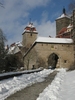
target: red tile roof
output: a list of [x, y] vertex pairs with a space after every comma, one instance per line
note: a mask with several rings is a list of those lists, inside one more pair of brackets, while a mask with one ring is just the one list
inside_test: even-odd
[[67, 32], [67, 27], [65, 27], [61, 29], [56, 37], [61, 38], [70, 38], [71, 36], [70, 32]]
[[61, 34], [66, 32], [67, 31], [67, 27], [65, 27], [61, 29], [58, 34]]

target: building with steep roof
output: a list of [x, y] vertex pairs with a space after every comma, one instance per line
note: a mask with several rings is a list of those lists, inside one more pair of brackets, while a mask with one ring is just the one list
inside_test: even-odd
[[72, 33], [71, 35], [73, 27], [73, 26], [74, 25], [70, 24], [68, 26], [63, 28], [59, 31], [58, 35], [55, 36], [58, 38], [72, 38]]
[[67, 68], [71, 66], [73, 64], [74, 60], [73, 57], [74, 59], [73, 45], [73, 41], [72, 39], [56, 38], [42, 37], [38, 37], [34, 42], [33, 44], [25, 54], [24, 57], [24, 61], [25, 69], [32, 69], [34, 65], [36, 67], [34, 68], [43, 67], [48, 68], [50, 66], [59, 68], [60, 67], [67, 67]]
[[49, 68], [47, 67], [58, 68], [62, 68], [62, 67], [66, 68], [70, 68], [74, 63], [74, 44], [72, 38], [71, 40], [72, 35], [73, 25], [71, 23], [71, 19], [66, 13], [65, 9], [63, 9], [63, 14], [59, 17], [56, 19], [56, 38], [46, 37], [38, 37], [38, 32], [36, 28], [33, 24], [34, 23], [29, 23], [24, 29], [23, 33], [22, 34], [22, 47], [20, 48], [18, 48], [19, 46], [17, 43], [14, 49], [13, 45], [15, 44], [12, 45], [13, 49], [12, 47], [12, 52], [17, 53], [15, 54], [20, 54], [16, 52], [20, 52], [23, 57], [24, 67], [24, 69], [31, 69], [40, 67]]
[[[70, 20], [70, 19], [66, 14], [64, 9], [63, 12], [64, 14], [59, 18], [57, 18], [56, 22], [57, 26], [55, 27], [59, 29], [57, 29], [57, 35], [55, 36], [61, 36], [56, 38], [46, 37], [37, 37], [38, 35], [38, 33], [35, 26], [34, 27], [32, 23], [29, 23], [24, 30], [23, 35], [22, 33], [23, 37], [23, 41], [22, 42], [24, 47], [27, 48], [28, 48], [25, 52], [23, 57], [24, 63], [25, 70], [26, 69], [31, 69], [40, 67], [49, 68], [47, 67], [52, 66], [52, 68], [57, 68], [62, 67], [67, 68], [71, 67], [74, 62], [74, 54], [73, 41], [72, 39], [67, 37], [68, 38], [61, 37], [63, 36], [62, 34], [70, 31], [71, 29], [69, 28], [72, 28], [70, 24], [69, 26]], [[60, 25], [61, 22], [64, 21], [63, 24], [63, 25], [60, 26]], [[58, 26], [59, 24], [60, 28], [58, 28]]]
[[[74, 43], [74, 42], [72, 38], [75, 33], [73, 30], [75, 29], [74, 27], [75, 27], [71, 21], [74, 21], [66, 14], [66, 10], [64, 8], [63, 10], [63, 14], [62, 12], [61, 16], [56, 19], [56, 38], [51, 38], [51, 36], [47, 37], [38, 37], [38, 32], [36, 28], [33, 24], [33, 23], [30, 22], [24, 29], [23, 33], [22, 34], [22, 42], [19, 42], [11, 44], [9, 48], [9, 52], [7, 53], [12, 54], [14, 54], [20, 59], [18, 60], [22, 62], [22, 66], [24, 62], [24, 69], [31, 69], [41, 67], [47, 68], [49, 67], [56, 68], [60, 68], [64, 67], [65, 68], [70, 68], [74, 63], [75, 55], [74, 48], [75, 50]], [[74, 11], [73, 14], [74, 15], [75, 15]]]
[[66, 11], [64, 7], [63, 12], [60, 17], [59, 16], [56, 20], [56, 35], [57, 35], [61, 32], [59, 31], [63, 29], [61, 28], [69, 27], [67, 26], [71, 23], [71, 19], [66, 13]]
[[23, 36], [22, 43], [24, 47], [28, 47], [28, 49], [37, 38], [37, 35], [38, 33], [34, 25], [32, 24], [34, 23], [28, 23], [30, 24], [26, 26], [22, 35]]

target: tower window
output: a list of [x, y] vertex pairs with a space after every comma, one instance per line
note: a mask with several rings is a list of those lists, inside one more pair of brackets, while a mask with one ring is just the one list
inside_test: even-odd
[[64, 60], [64, 63], [67, 63], [67, 60]]
[[32, 33], [30, 33], [30, 36], [32, 36]]

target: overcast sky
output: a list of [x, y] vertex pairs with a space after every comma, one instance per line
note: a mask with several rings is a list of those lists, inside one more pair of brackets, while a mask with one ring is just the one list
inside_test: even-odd
[[55, 19], [59, 17], [62, 13], [62, 10], [64, 6], [66, 9], [66, 11], [68, 11], [68, 7], [69, 3], [73, 0], [0, 0], [0, 2], [4, 5], [4, 9], [3, 7], [0, 7], [0, 27], [3, 31], [6, 36], [6, 37], [8, 41], [7, 43], [10, 44], [14, 42], [21, 41], [22, 41], [22, 33], [24, 30], [24, 29], [28, 24], [30, 20], [31, 17], [31, 20], [36, 28], [39, 34], [39, 36], [44, 36], [48, 37], [49, 35], [53, 37], [55, 37], [56, 31], [55, 23]]

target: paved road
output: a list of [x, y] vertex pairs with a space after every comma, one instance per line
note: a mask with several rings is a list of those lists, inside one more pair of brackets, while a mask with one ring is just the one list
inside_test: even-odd
[[4, 100], [36, 100], [40, 93], [43, 92], [43, 91], [52, 81], [57, 73], [57, 71], [54, 71], [54, 72], [49, 75], [49, 76], [44, 79], [46, 80], [40, 83], [36, 83], [31, 86], [27, 87], [24, 89], [20, 91], [19, 91], [16, 93], [12, 95], [6, 99]]

